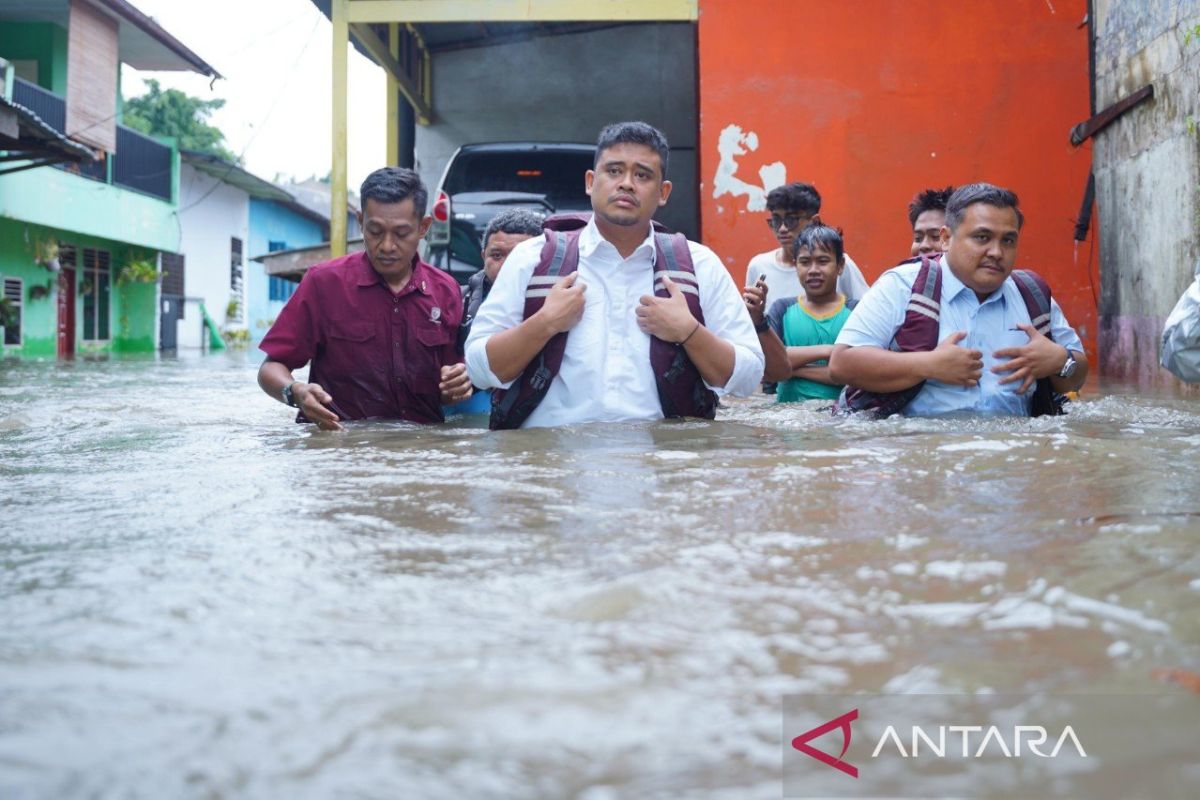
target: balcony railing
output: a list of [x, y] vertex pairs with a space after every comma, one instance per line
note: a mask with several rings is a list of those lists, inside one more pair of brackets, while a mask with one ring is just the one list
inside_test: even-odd
[[147, 136], [124, 126], [117, 125], [116, 152], [112, 157], [112, 184], [128, 187], [168, 201], [172, 200], [172, 150]]
[[64, 99], [53, 93], [37, 85], [19, 78], [13, 78], [12, 102], [23, 106], [33, 112], [47, 124], [60, 133], [65, 133], [65, 120], [66, 112]]
[[[87, 178], [139, 191], [169, 202], [172, 198], [172, 149], [139, 132], [118, 124], [116, 128], [116, 152], [97, 160], [69, 165], [59, 165], [64, 169]], [[63, 98], [30, 82], [14, 77], [13, 86], [13, 101], [31, 110], [58, 132], [67, 134], [65, 122], [66, 112]]]

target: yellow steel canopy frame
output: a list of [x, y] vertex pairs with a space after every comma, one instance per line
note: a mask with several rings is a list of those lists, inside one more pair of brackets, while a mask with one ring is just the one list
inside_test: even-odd
[[[432, 121], [430, 56], [410, 25], [420, 23], [481, 22], [574, 22], [597, 21], [630, 22], [697, 21], [699, 0], [331, 0], [333, 47], [331, 211], [330, 218], [331, 256], [338, 257], [346, 254], [347, 219], [347, 65], [349, 37], [352, 33], [388, 72], [388, 164], [395, 164], [398, 158], [396, 120], [397, 91], [404, 94], [422, 125]], [[406, 24], [408, 32], [415, 38], [423, 63], [419, 76], [410, 75], [398, 59], [399, 24]], [[383, 41], [368, 27], [368, 23], [386, 23], [389, 27], [388, 42]]]

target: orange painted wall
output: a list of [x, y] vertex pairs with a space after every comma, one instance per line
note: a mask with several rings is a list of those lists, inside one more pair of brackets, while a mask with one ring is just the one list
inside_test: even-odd
[[923, 3], [876, 0], [833, 2], [818, 0], [700, 0], [699, 28], [701, 236], [724, 260], [737, 281], [743, 280], [748, 259], [775, 244], [761, 212], [749, 212], [747, 196], [714, 196], [721, 134], [732, 124], [757, 135], [757, 148], [737, 157], [734, 177], [761, 186], [760, 168], [782, 161], [787, 181], [811, 181], [823, 195], [822, 217], [845, 230], [847, 249], [871, 281], [907, 255], [911, 235], [905, 208], [917, 190], [982, 180], [1008, 187], [1018, 193], [1026, 218], [1017, 265], [1036, 269], [1048, 279], [1061, 306], [1094, 355], [1098, 282], [1088, 241], [1074, 246], [1074, 224], [1091, 164], [1090, 147], [1072, 148], [1067, 139], [1072, 126], [1089, 116], [1088, 44], [1085, 0], [928, 0]]

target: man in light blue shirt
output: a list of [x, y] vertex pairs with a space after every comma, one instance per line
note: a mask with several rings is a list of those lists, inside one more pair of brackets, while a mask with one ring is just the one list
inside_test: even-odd
[[1019, 289], [1011, 276], [1023, 219], [1015, 193], [983, 183], [961, 186], [949, 199], [941, 235], [945, 252], [936, 266], [942, 274], [938, 346], [928, 351], [898, 352], [891, 348], [906, 315], [920, 263], [906, 263], [884, 273], [857, 306], [837, 339], [829, 365], [833, 380], [879, 394], [899, 392], [924, 382], [920, 391], [903, 410], [906, 415], [926, 416], [957, 413], [1028, 415], [1035, 381], [1049, 379], [1054, 392], [1064, 393], [1078, 389], [1086, 378], [1087, 364], [1081, 341], [1052, 299], [1050, 317], [1052, 340], [1037, 331]]

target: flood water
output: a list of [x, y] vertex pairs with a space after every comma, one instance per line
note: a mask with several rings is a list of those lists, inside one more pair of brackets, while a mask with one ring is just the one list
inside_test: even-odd
[[811, 407], [777, 407], [764, 397], [728, 405], [715, 422], [601, 425], [492, 434], [478, 418], [432, 428], [353, 422], [345, 433], [323, 433], [290, 423], [288, 410], [257, 390], [254, 355], [237, 353], [175, 360], [0, 364], [0, 797], [779, 798], [782, 697], [791, 694], [845, 692], [1176, 692], [1200, 711], [1199, 696], [1154, 679], [1157, 668], [1200, 668], [1200, 401], [1104, 385], [1057, 419], [835, 421]]

